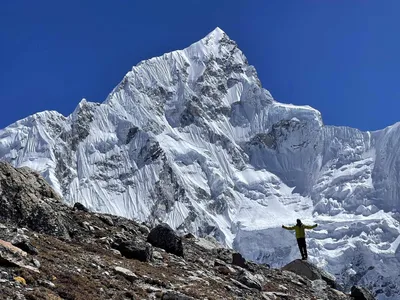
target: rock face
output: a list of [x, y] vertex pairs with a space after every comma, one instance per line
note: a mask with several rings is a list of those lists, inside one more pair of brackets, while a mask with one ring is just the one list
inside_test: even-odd
[[[247, 262], [247, 270], [232, 264], [233, 251], [222, 247], [212, 239], [199, 239], [193, 236], [182, 239], [178, 238], [168, 226], [160, 225], [150, 231], [149, 238], [161, 243], [162, 248], [172, 249], [177, 255], [185, 253], [185, 258], [167, 252], [157, 247], [154, 257], [150, 260], [147, 230], [139, 229], [145, 225], [120, 217], [112, 216], [112, 225], [104, 221], [104, 215], [74, 209], [59, 202], [55, 204], [70, 235], [69, 241], [57, 232], [48, 229], [54, 220], [47, 220], [50, 224], [42, 223], [40, 227], [34, 226], [20, 229], [17, 220], [7, 217], [2, 213], [11, 211], [15, 206], [5, 193], [3, 205], [4, 210], [0, 210], [0, 218], [7, 221], [0, 223], [0, 269], [1, 299], [97, 299], [101, 300], [118, 299], [257, 299], [293, 299], [312, 300], [317, 299], [350, 300], [349, 296], [341, 294], [327, 286], [320, 288], [307, 279], [291, 272], [283, 272]], [[37, 250], [37, 254], [33, 256], [7, 242], [30, 242]], [[38, 202], [33, 205], [49, 205], [47, 196], [38, 196]], [[24, 216], [31, 208], [22, 201], [19, 213]], [[20, 189], [30, 189], [29, 183], [21, 181]], [[40, 266], [40, 273], [33, 265]], [[123, 256], [114, 254], [121, 252]]]
[[170, 253], [183, 257], [184, 255], [182, 242], [182, 238], [176, 235], [176, 233], [172, 230], [170, 226], [166, 224], [160, 224], [153, 228], [150, 232], [147, 238], [147, 241], [154, 246], [161, 248]]
[[0, 222], [4, 222], [9, 221], [18, 224], [18, 226], [25, 226], [37, 231], [55, 234], [65, 237], [69, 236], [68, 231], [65, 225], [65, 221], [63, 217], [55, 208], [61, 201], [60, 197], [38, 173], [26, 168], [16, 169], [3, 162], [0, 162], [0, 212]]
[[290, 271], [302, 276], [306, 277], [311, 280], [316, 280], [320, 279], [324, 280], [327, 284], [333, 288], [337, 287], [336, 286], [336, 280], [334, 276], [323, 270], [317, 267], [311, 263], [307, 261], [301, 260], [298, 259], [288, 264], [281, 269], [283, 270]]

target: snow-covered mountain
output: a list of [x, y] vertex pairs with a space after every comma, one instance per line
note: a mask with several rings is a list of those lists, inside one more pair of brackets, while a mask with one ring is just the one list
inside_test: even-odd
[[176, 229], [203, 235], [211, 234], [228, 246], [233, 246], [250, 259], [275, 265], [282, 265], [299, 256], [293, 233], [281, 229], [282, 224], [293, 224], [296, 218], [302, 218], [305, 223], [317, 222], [319, 226], [309, 233], [309, 249], [311, 260], [326, 268], [347, 283], [358, 282], [375, 290], [380, 299], [398, 299], [400, 295], [400, 255], [399, 218], [400, 196], [400, 156], [397, 151], [400, 145], [400, 123], [377, 132], [362, 132], [356, 129], [323, 125], [321, 113], [310, 107], [277, 103], [268, 91], [263, 89], [256, 73], [236, 44], [218, 27], [204, 38], [185, 49], [141, 62], [128, 73], [102, 104], [82, 100], [72, 114], [66, 117], [54, 111], [41, 112], [19, 121], [0, 131], [0, 159], [19, 167], [27, 166], [39, 171], [69, 204], [79, 201], [93, 210], [110, 213], [154, 223], [166, 222]]

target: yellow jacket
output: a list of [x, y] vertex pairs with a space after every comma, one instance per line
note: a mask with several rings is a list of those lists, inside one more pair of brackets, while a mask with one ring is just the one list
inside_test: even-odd
[[312, 229], [318, 226], [317, 225], [317, 224], [310, 226], [308, 226], [303, 224], [300, 226], [295, 225], [293, 226], [284, 226], [284, 225], [281, 227], [287, 230], [295, 230], [296, 236], [296, 238], [305, 238], [305, 229]]

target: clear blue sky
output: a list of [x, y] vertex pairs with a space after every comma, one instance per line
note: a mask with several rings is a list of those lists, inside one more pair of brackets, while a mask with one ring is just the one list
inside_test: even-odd
[[43, 0], [0, 0], [0, 128], [28, 115], [43, 110], [56, 110], [66, 115], [70, 114], [83, 97], [91, 101], [102, 102], [128, 71], [141, 60], [185, 47], [201, 38], [218, 26], [234, 39], [257, 70], [263, 86], [269, 90], [278, 101], [296, 104], [307, 104], [321, 110], [325, 124], [353, 126], [364, 130], [377, 130], [400, 120], [400, 33], [400, 0], [307, 0], [242, 0], [238, 1], [198, 0], [141, 1], [127, 0], [75, 0], [65, 1]]

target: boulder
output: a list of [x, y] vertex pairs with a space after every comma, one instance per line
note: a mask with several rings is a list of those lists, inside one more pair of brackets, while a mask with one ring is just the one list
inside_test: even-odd
[[135, 235], [139, 235], [139, 233], [133, 225], [129, 223], [125, 223], [127, 224], [121, 224], [120, 226], [124, 231], [129, 232]]
[[240, 253], [233, 253], [232, 256], [232, 264], [243, 268], [246, 268], [246, 261]]
[[38, 269], [30, 264], [27, 253], [19, 248], [14, 246], [10, 243], [0, 239], [0, 266], [9, 267], [18, 267], [28, 269], [35, 272], [39, 273]]
[[170, 253], [174, 254], [178, 256], [184, 257], [183, 246], [181, 237], [177, 236], [173, 229], [167, 224], [163, 223], [158, 225], [151, 230], [146, 240], [151, 244], [156, 247], [161, 248]]
[[99, 218], [102, 221], [106, 224], [110, 226], [114, 226], [114, 223], [111, 217], [109, 216], [104, 215], [100, 215]]
[[[226, 262], [231, 264], [232, 262], [232, 250], [224, 248], [215, 248], [211, 249], [211, 251], [217, 258], [222, 260]], [[200, 238], [199, 240], [201, 240]], [[196, 243], [197, 245], [197, 242]]]
[[370, 291], [363, 287], [357, 286], [353, 286], [351, 289], [351, 297], [355, 298], [353, 299], [356, 300], [374, 300], [375, 298]]
[[219, 265], [221, 266], [217, 266], [216, 269], [219, 273], [226, 275], [230, 275], [235, 273], [235, 270], [233, 268], [226, 265]]
[[236, 286], [243, 290], [250, 290], [252, 289], [242, 283], [233, 278], [230, 278], [230, 282], [231, 280], [235, 285]]
[[258, 281], [256, 277], [249, 272], [245, 270], [242, 270], [238, 275], [238, 281], [250, 288], [253, 288], [261, 291], [262, 290], [262, 286], [260, 282]]
[[153, 248], [150, 244], [143, 241], [137, 240], [133, 240], [135, 241], [118, 241], [114, 242], [111, 246], [115, 249], [119, 251], [121, 254], [123, 256], [130, 259], [135, 259], [144, 262], [148, 262], [152, 260], [153, 258]]
[[31, 260], [33, 264], [36, 268], [40, 269], [41, 265], [41, 263], [36, 259], [34, 258]]
[[38, 254], [38, 250], [30, 243], [29, 238], [28, 238], [25, 236], [20, 237], [22, 236], [16, 235], [18, 236], [14, 237], [12, 241], [11, 240], [12, 245], [17, 247], [26, 252], [32, 255], [36, 255]]
[[150, 232], [150, 229], [145, 225], [139, 225], [139, 231], [143, 234], [147, 234], [147, 236]]
[[[11, 242], [13, 245], [18, 243], [29, 242], [30, 240], [28, 236], [22, 233], [17, 233], [11, 240]], [[17, 229], [18, 232], [21, 232], [21, 229]]]
[[38, 282], [38, 284], [47, 288], [48, 288], [52, 289], [56, 287], [54, 283], [48, 280], [43, 280], [39, 279]]
[[190, 233], [188, 233], [183, 236], [187, 239], [194, 239], [197, 238], [193, 235], [195, 234]]
[[226, 263], [223, 261], [219, 259], [215, 259], [214, 264], [214, 266], [226, 266]]
[[282, 270], [290, 271], [299, 275], [307, 278], [311, 280], [316, 280], [321, 279], [325, 281], [330, 287], [335, 288], [336, 282], [336, 278], [331, 274], [319, 268], [313, 264], [307, 261], [301, 260], [298, 259], [293, 261], [282, 268]]
[[112, 253], [113, 253], [118, 256], [121, 256], [121, 252], [118, 250], [114, 249], [110, 249]]
[[187, 238], [188, 234], [184, 236], [187, 239], [193, 239], [196, 245], [197, 245], [205, 249], [205, 250], [209, 250], [218, 251], [218, 248], [222, 247], [220, 246], [222, 245], [218, 244], [211, 239], [207, 238], [194, 238], [188, 237]]
[[89, 208], [88, 210], [84, 205], [79, 202], [76, 202], [73, 207], [74, 210], [77, 210], [85, 212], [89, 212]]
[[10, 243], [2, 240], [0, 240], [0, 265], [7, 266], [17, 266], [19, 265], [15, 262], [18, 258], [19, 260], [26, 259], [27, 255], [27, 253], [19, 248], [14, 246]]
[[137, 275], [128, 269], [121, 267], [115, 267], [114, 269], [116, 273], [121, 275], [130, 281], [134, 281], [139, 278]]
[[88, 221], [82, 221], [84, 222], [79, 222], [80, 226], [89, 231], [94, 231], [94, 227], [91, 225], [90, 224]]

